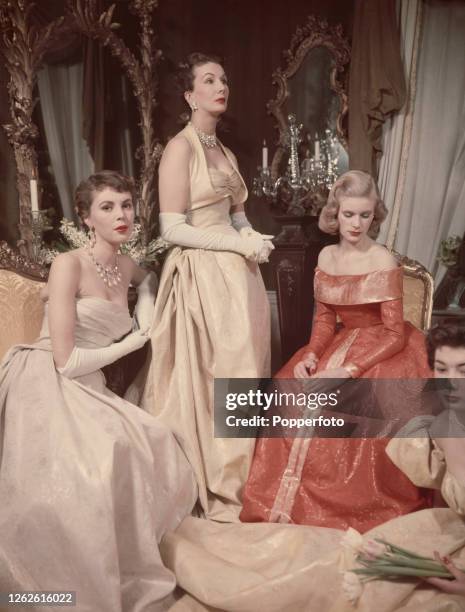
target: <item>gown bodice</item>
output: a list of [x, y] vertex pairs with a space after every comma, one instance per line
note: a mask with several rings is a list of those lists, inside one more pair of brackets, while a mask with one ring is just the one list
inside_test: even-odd
[[335, 275], [329, 274], [318, 268], [315, 270], [314, 287], [315, 299], [323, 303], [333, 310], [344, 327], [349, 329], [360, 328], [365, 328], [382, 324], [381, 303], [402, 298], [402, 269], [386, 270], [375, 271], [370, 273], [357, 275]]
[[[76, 298], [76, 320], [74, 333], [76, 346], [82, 348], [89, 348], [106, 347], [126, 335], [132, 329], [132, 320], [127, 307], [121, 305], [102, 298], [91, 296]], [[48, 317], [48, 303], [45, 302], [44, 317], [38, 343], [43, 348], [51, 347]]]
[[[236, 160], [232, 152], [219, 141], [218, 144], [229, 163], [234, 170], [238, 180], [233, 193], [227, 189], [219, 191], [215, 185], [217, 178], [212, 176], [212, 171], [216, 173], [217, 171], [208, 167], [207, 159], [204, 150], [197, 133], [192, 124], [188, 123], [180, 133], [190, 144], [192, 154], [190, 159], [189, 170], [190, 195], [187, 210], [191, 211], [216, 203], [221, 199], [233, 196], [233, 203], [238, 204], [246, 201], [248, 193], [247, 188], [238, 170]], [[219, 180], [224, 181], [224, 177]], [[236, 181], [236, 177], [232, 180]]]
[[225, 172], [214, 168], [209, 168], [208, 172], [211, 184], [217, 195], [217, 201], [208, 205], [189, 210], [187, 214], [188, 220], [190, 224], [196, 227], [209, 228], [213, 227], [223, 233], [235, 233], [235, 229], [231, 226], [230, 213], [230, 207], [237, 201], [242, 188], [242, 184], [239, 174], [234, 170], [230, 173]]

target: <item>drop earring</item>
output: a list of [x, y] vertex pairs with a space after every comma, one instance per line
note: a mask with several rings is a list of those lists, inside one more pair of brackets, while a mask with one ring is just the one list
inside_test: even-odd
[[95, 247], [96, 241], [96, 236], [95, 227], [91, 227], [89, 231], [89, 248], [92, 249]]
[[193, 101], [191, 105], [191, 108], [193, 112], [197, 111], [198, 109], [198, 107], [195, 101]]

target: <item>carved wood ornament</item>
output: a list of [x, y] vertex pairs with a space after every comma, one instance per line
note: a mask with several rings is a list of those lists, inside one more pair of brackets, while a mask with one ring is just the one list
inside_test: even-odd
[[[0, 0], [0, 50], [10, 77], [8, 87], [10, 102], [11, 123], [3, 126], [14, 151], [17, 173], [17, 186], [19, 198], [19, 217], [20, 243], [24, 254], [31, 255], [32, 242], [30, 180], [37, 172], [37, 155], [35, 144], [39, 134], [37, 126], [33, 123], [32, 114], [37, 101], [33, 96], [38, 73], [51, 38], [59, 35], [65, 17], [59, 18], [45, 27], [32, 26], [30, 16], [35, 4], [30, 0]], [[154, 10], [158, 5], [158, 0], [130, 0], [129, 7], [140, 21], [139, 60], [114, 31], [120, 26], [112, 21], [115, 4], [98, 15], [96, 0], [68, 0], [68, 18], [72, 17], [72, 28], [110, 48], [111, 52], [119, 61], [132, 86], [139, 110], [142, 145], [135, 153], [141, 164], [138, 186], [139, 215], [142, 227], [141, 236], [144, 244], [148, 244], [152, 233], [156, 194], [154, 182], [157, 164], [163, 151], [154, 134], [153, 112], [156, 105], [156, 93], [157, 89], [156, 66], [162, 54], [154, 45], [155, 38], [152, 23]]]
[[16, 0], [0, 2], [0, 52], [4, 59], [9, 76], [8, 87], [11, 123], [2, 125], [13, 148], [16, 165], [16, 181], [19, 200], [19, 218], [20, 244], [24, 253], [29, 253], [32, 241], [30, 179], [37, 174], [37, 155], [35, 144], [39, 134], [37, 127], [31, 118], [37, 101], [34, 96], [37, 75], [50, 39], [57, 33], [62, 22], [62, 17], [43, 28], [31, 25], [30, 14], [34, 4], [28, 0]]

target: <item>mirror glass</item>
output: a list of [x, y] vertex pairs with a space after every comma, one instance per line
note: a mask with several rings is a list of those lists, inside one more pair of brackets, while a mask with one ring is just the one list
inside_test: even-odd
[[337, 123], [338, 117], [342, 111], [342, 101], [340, 97], [331, 87], [331, 71], [333, 67], [333, 58], [327, 47], [317, 46], [308, 51], [297, 70], [287, 81], [289, 96], [286, 101], [286, 114], [293, 113], [296, 117], [297, 123], [303, 125], [302, 136], [302, 143], [300, 149], [302, 157], [308, 156], [313, 157], [315, 153], [315, 140], [321, 142], [329, 136], [332, 140], [332, 155], [337, 156], [337, 171], [339, 175], [348, 170], [348, 154], [337, 134]]

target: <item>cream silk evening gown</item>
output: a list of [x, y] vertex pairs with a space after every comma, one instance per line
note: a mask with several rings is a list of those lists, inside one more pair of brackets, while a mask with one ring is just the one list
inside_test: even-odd
[[[158, 545], [165, 532], [175, 528], [191, 511], [198, 494], [192, 472], [184, 454], [169, 430], [146, 412], [115, 395], [107, 388], [101, 370], [72, 380], [59, 374], [54, 365], [46, 315], [39, 339], [35, 344], [15, 346], [5, 355], [0, 371], [0, 591], [76, 591], [78, 612], [131, 612], [167, 609], [166, 602], [175, 586], [175, 576], [162, 564]], [[99, 298], [85, 297], [76, 300], [76, 346], [94, 348], [107, 346], [130, 331], [132, 322], [126, 307]]]
[[[199, 487], [199, 499], [202, 513], [208, 518], [225, 522], [236, 520], [241, 506], [241, 492], [248, 475], [254, 444], [254, 439], [214, 439], [213, 404], [213, 378], [258, 378], [269, 375], [270, 341], [269, 305], [258, 265], [235, 253], [174, 246], [164, 264], [156, 303], [151, 336], [153, 357], [141, 406], [158, 417], [173, 430], [180, 441], [195, 472]], [[203, 148], [193, 127], [189, 124], [182, 132], [191, 145], [190, 186], [191, 199], [187, 212], [188, 222], [193, 226], [225, 234], [237, 234], [230, 221], [230, 207], [246, 200], [247, 191], [231, 153], [223, 147], [224, 154], [231, 164], [231, 174], [208, 168]]]

